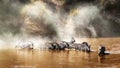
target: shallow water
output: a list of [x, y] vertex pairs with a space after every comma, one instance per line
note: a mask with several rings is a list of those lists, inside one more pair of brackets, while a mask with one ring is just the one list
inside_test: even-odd
[[[91, 45], [91, 49], [94, 50], [94, 51], [90, 53], [86, 53], [84, 52], [71, 50], [61, 51], [57, 51], [41, 50], [24, 50], [8, 49], [1, 49], [0, 52], [0, 68], [120, 68], [120, 38], [103, 38], [97, 39], [94, 38], [90, 39], [86, 39], [88, 40], [80, 39], [83, 41], [87, 41]], [[110, 55], [106, 55], [105, 57], [100, 57], [97, 55], [97, 51], [98, 45], [99, 45], [101, 44], [105, 45], [106, 48], [109, 53], [110, 51]]]
[[0, 53], [0, 68], [120, 68], [120, 54], [111, 54], [104, 57], [106, 58], [102, 58], [102, 59], [98, 56], [96, 52], [87, 53], [78, 51], [72, 51], [74, 50], [68, 51], [47, 51], [31, 50], [27, 51], [29, 50], [2, 50]]

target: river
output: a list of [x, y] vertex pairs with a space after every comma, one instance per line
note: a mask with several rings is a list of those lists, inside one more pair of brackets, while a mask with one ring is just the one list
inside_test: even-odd
[[[87, 53], [79, 51], [72, 50], [58, 51], [42, 50], [25, 50], [9, 49], [1, 49], [0, 52], [0, 68], [120, 68], [120, 55], [119, 51], [120, 49], [119, 42], [120, 38], [113, 39], [115, 38], [109, 39], [111, 38], [107, 39], [103, 38], [101, 39], [90, 39], [88, 42], [90, 43], [93, 50], [93, 52], [89, 53]], [[94, 45], [95, 43], [98, 44], [102, 43], [103, 44], [105, 45], [108, 52], [110, 52], [110, 55], [106, 55], [105, 57], [99, 57], [97, 53], [97, 49], [98, 45]], [[95, 42], [93, 45], [93, 43], [92, 42]], [[89, 42], [90, 40], [91, 42]]]

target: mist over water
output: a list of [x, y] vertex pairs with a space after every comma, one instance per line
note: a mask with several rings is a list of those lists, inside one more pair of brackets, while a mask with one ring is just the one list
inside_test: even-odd
[[[0, 8], [3, 10], [0, 10], [0, 24], [3, 24], [1, 25], [0, 26], [1, 39], [0, 41], [1, 45], [15, 45], [19, 43], [20, 42], [27, 42], [32, 41], [36, 45], [36, 49], [40, 44], [43, 45], [47, 42], [52, 41], [62, 41], [60, 40], [69, 41], [73, 36], [75, 39], [80, 38], [88, 38], [95, 37], [93, 38], [99, 37], [103, 37], [119, 35], [119, 32], [118, 34], [114, 33], [115, 28], [113, 28], [112, 22], [102, 16], [100, 12], [101, 12], [101, 8], [96, 5], [90, 4], [80, 4], [75, 7], [74, 7], [69, 11], [67, 11], [58, 4], [53, 8], [53, 6], [47, 3], [42, 1], [38, 1], [31, 3], [27, 4], [23, 4], [19, 2], [18, 1], [14, 2], [8, 0], [8, 1], [1, 2]], [[3, 23], [4, 21], [4, 25]], [[114, 31], [111, 31], [112, 30]]]

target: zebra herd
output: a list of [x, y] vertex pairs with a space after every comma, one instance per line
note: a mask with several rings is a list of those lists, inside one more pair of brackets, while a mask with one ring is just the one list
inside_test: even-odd
[[[48, 43], [45, 45], [44, 46], [43, 50], [46, 49], [55, 51], [53, 50], [60, 50], [58, 51], [63, 50], [67, 50], [65, 49], [72, 50], [72, 49], [76, 50], [88, 52], [92, 52], [91, 51], [90, 45], [86, 42], [80, 43], [75, 43], [74, 39], [73, 41], [69, 42], [63, 41], [59, 43], [55, 42]], [[15, 48], [20, 49], [22, 49], [27, 50], [25, 49], [30, 50], [36, 49], [33, 47], [35, 46], [32, 42], [28, 42], [26, 43], [19, 43], [18, 46], [17, 44]], [[105, 53], [106, 49], [104, 46], [100, 45], [99, 48], [98, 55], [101, 55], [99, 56], [104, 55], [109, 55], [109, 53]]]
[[[72, 49], [84, 51], [90, 52], [90, 44], [89, 46], [87, 42], [79, 43], [75, 43], [75, 41], [73, 42], [74, 41], [70, 42], [63, 41], [59, 43], [55, 42], [48, 43], [45, 45], [45, 49], [54, 50], [61, 50]], [[20, 49], [30, 49], [28, 50], [34, 49], [34, 45], [35, 46], [32, 42], [29, 42], [25, 43], [19, 43], [18, 46], [17, 44], [15, 48]]]
[[84, 51], [88, 52], [92, 51], [90, 49], [90, 44], [89, 46], [87, 42], [79, 43], [74, 43], [62, 41], [62, 42], [58, 44], [58, 43], [55, 42], [49, 43], [48, 48], [51, 50], [59, 50], [72, 49]]

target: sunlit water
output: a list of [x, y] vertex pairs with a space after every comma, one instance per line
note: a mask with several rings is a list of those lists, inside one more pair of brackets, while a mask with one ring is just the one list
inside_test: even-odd
[[[90, 43], [92, 48], [94, 51], [90, 53], [87, 53], [79, 51], [72, 50], [58, 51], [41, 50], [25, 50], [9, 49], [1, 49], [0, 52], [0, 68], [120, 68], [120, 56], [119, 49], [120, 51], [119, 41], [120, 39], [91, 39], [89, 43]], [[101, 43], [105, 45], [106, 42], [106, 47], [108, 52], [109, 50], [110, 54], [111, 55], [106, 55], [105, 58], [101, 57], [98, 56], [97, 52], [98, 42], [99, 44]], [[90, 42], [95, 42], [97, 45], [96, 46], [92, 43]], [[108, 42], [109, 44], [109, 45], [107, 44]], [[96, 47], [93, 47], [94, 46]]]
[[118, 68], [120, 67], [119, 63], [120, 65], [120, 54], [113, 54], [106, 56], [105, 55], [105, 59], [101, 59], [100, 61], [100, 57], [96, 54], [98, 53], [94, 52], [90, 53], [90, 54], [78, 51], [53, 51], [55, 52], [51, 51], [36, 51], [38, 50], [30, 51], [11, 51], [7, 50], [9, 51], [2, 51], [0, 54], [0, 68]]

